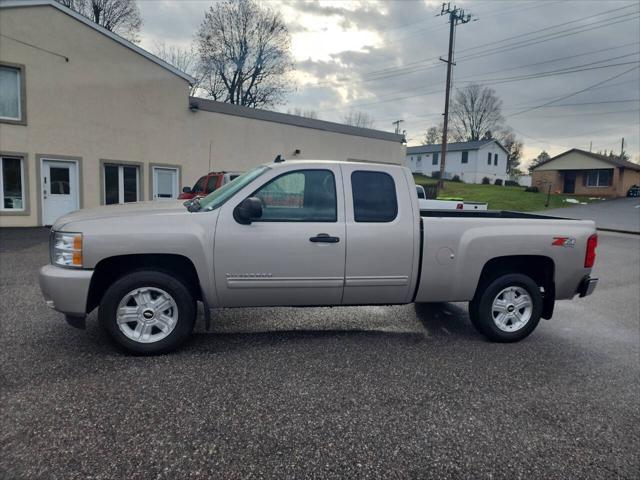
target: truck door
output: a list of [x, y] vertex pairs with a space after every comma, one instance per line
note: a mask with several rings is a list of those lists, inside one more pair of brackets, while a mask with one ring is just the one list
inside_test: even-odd
[[[243, 198], [234, 199], [222, 206], [216, 230], [214, 253], [215, 278], [218, 297], [222, 306], [334, 305], [340, 304], [343, 291], [345, 260], [345, 214], [341, 171], [338, 165], [327, 165], [320, 168], [301, 168], [297, 166], [286, 169], [275, 169], [264, 176], [264, 184]], [[262, 202], [263, 216], [249, 225], [243, 225], [234, 220], [233, 209], [247, 197], [258, 197]]]
[[347, 246], [343, 304], [389, 304], [409, 302], [412, 295], [414, 268], [418, 263], [419, 236], [412, 207], [412, 200], [415, 195], [415, 185], [409, 185], [402, 169], [385, 166], [342, 164], [342, 170], [345, 187]]

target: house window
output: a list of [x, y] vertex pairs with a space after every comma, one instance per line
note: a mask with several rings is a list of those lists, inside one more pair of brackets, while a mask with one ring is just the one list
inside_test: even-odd
[[494, 166], [497, 166], [498, 164], [498, 154], [496, 154], [498, 153], [494, 154]]
[[468, 151], [464, 151], [462, 152], [462, 156], [461, 163], [463, 164], [467, 164], [468, 162]]
[[0, 65], [0, 120], [9, 123], [24, 123], [24, 97], [23, 92], [24, 70], [20, 67], [5, 65]]
[[589, 187], [606, 187], [612, 184], [612, 169], [604, 169], [602, 170], [591, 170], [586, 173], [586, 185]]
[[140, 196], [139, 187], [139, 171], [138, 166], [108, 164], [104, 164], [104, 203], [108, 205], [113, 204], [134, 202], [138, 201]]
[[9, 211], [23, 211], [25, 207], [24, 180], [24, 172], [23, 159], [18, 157], [2, 156], [0, 159], [0, 196], [2, 203], [0, 206], [0, 210]]
[[491, 165], [492, 157], [491, 151], [490, 153], [489, 151], [487, 158], [487, 164], [490, 165]]
[[437, 165], [439, 160], [439, 153], [434, 153], [433, 156], [433, 165]]

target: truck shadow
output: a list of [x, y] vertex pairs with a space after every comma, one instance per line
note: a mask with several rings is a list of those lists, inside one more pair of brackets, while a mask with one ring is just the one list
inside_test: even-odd
[[467, 310], [457, 304], [449, 303], [417, 303], [414, 305], [416, 316], [430, 336], [435, 337], [454, 337], [458, 339], [472, 339], [477, 341], [480, 337], [469, 320]]
[[[313, 309], [313, 321], [296, 321], [289, 308], [261, 309], [237, 309], [233, 314], [223, 313], [218, 323], [214, 314], [211, 331], [205, 331], [202, 314], [200, 316], [189, 348], [208, 351], [233, 350], [250, 346], [269, 346], [289, 343], [294, 344], [321, 341], [338, 337], [351, 342], [366, 342], [402, 343], [413, 344], [423, 342], [462, 341], [483, 342], [482, 337], [478, 334], [469, 321], [466, 309], [456, 304], [444, 303], [424, 303], [397, 307], [374, 307], [378, 309], [389, 309], [385, 313], [391, 320], [387, 322], [380, 322], [379, 318], [375, 320], [366, 317], [358, 318], [356, 312], [347, 310], [360, 307], [337, 307], [333, 309]], [[258, 323], [268, 311], [268, 317], [280, 317], [274, 322]], [[348, 321], [341, 322], [341, 317], [350, 317]], [[236, 321], [230, 321], [231, 315]]]

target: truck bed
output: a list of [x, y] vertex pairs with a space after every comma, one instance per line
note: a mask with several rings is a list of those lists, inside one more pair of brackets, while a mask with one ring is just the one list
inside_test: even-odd
[[[499, 258], [514, 257], [530, 259], [535, 262], [551, 261], [553, 265], [557, 299], [572, 298], [580, 281], [589, 272], [579, 267], [584, 263], [587, 238], [596, 231], [593, 221], [571, 219], [511, 211], [473, 211], [421, 210], [421, 254], [419, 274], [420, 282], [414, 299], [419, 302], [450, 301], [469, 301], [473, 298], [483, 269], [488, 262]], [[556, 239], [569, 240], [567, 246], [555, 243]]]
[[521, 219], [572, 220], [567, 218], [528, 213], [522, 212], [502, 210], [442, 210], [420, 209], [420, 217], [454, 217], [477, 218], [490, 218], [513, 219]]

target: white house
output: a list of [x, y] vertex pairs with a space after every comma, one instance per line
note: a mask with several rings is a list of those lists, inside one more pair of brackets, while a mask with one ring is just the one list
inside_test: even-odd
[[[510, 178], [507, 171], [508, 152], [498, 141], [491, 139], [476, 141], [449, 143], [447, 150], [444, 178], [450, 179], [457, 175], [466, 183], [481, 183], [484, 177], [489, 178], [492, 184], [498, 179], [505, 181]], [[407, 147], [405, 164], [413, 172], [433, 177], [434, 172], [439, 172], [440, 166], [441, 144]]]

